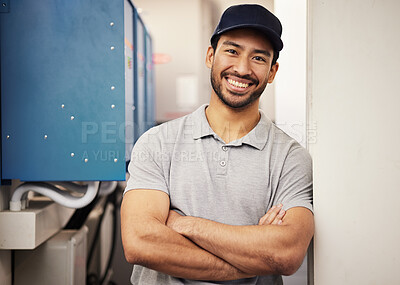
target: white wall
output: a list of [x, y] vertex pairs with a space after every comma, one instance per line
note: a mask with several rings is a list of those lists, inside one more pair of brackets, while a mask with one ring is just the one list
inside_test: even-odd
[[310, 145], [314, 163], [314, 196], [316, 225], [314, 279], [316, 285], [329, 285], [380, 284], [391, 285], [400, 284], [400, 209], [399, 205], [400, 197], [400, 96], [398, 87], [400, 70], [400, 18], [398, 14], [400, 10], [400, 1], [392, 0], [377, 1], [355, 0], [351, 1], [343, 0], [330, 1], [310, 0], [309, 75], [310, 85], [309, 93], [310, 121], [317, 122], [317, 133], [316, 142]]
[[281, 20], [283, 28], [282, 37], [284, 47], [278, 60], [280, 65], [275, 82], [275, 112], [276, 124], [305, 147], [307, 143], [306, 138], [306, 62], [306, 46], [307, 42], [306, 38], [307, 20], [307, 0], [275, 0], [275, 15]]

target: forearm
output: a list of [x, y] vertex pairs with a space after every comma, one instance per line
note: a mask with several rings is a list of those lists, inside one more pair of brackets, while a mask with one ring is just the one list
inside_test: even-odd
[[[181, 217], [175, 224], [173, 229], [190, 239], [196, 244], [226, 261], [243, 271], [249, 274], [261, 275], [274, 274], [282, 274], [286, 275], [294, 273], [300, 265], [306, 251], [307, 246], [312, 235], [312, 230], [305, 229], [304, 232], [305, 237], [296, 237], [285, 223], [281, 225], [243, 226], [233, 226], [219, 223], [204, 219], [193, 217]], [[298, 240], [302, 240], [299, 244]]]
[[149, 219], [145, 220], [138, 219], [132, 226], [135, 230], [129, 241], [125, 240], [124, 244], [125, 252], [128, 260], [132, 263], [144, 266], [175, 277], [199, 280], [231, 280], [250, 277], [220, 258], [202, 249], [186, 238], [162, 224], [158, 221]]
[[[223, 259], [245, 272], [260, 275], [276, 274], [273, 264], [267, 264], [259, 261], [269, 259], [273, 262], [273, 251], [270, 246], [267, 248], [262, 248], [265, 246], [259, 244], [261, 227], [271, 227], [269, 226], [233, 226], [214, 222], [209, 220], [193, 217], [183, 217], [181, 221], [184, 225], [179, 231], [180, 233], [188, 238], [198, 245], [210, 252]], [[269, 238], [263, 241], [268, 242]]]

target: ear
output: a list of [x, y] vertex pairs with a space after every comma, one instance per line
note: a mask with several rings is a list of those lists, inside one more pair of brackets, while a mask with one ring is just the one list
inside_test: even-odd
[[211, 69], [213, 63], [214, 55], [214, 50], [210, 45], [207, 50], [206, 58], [205, 63], [208, 68]]
[[275, 65], [272, 66], [269, 73], [268, 78], [268, 83], [272, 83], [274, 80], [276, 74], [279, 68], [279, 63], [277, 62], [276, 61]]

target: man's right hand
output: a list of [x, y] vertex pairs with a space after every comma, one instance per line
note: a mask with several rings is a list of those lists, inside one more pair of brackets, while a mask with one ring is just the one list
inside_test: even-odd
[[270, 208], [267, 212], [259, 221], [258, 225], [281, 225], [283, 221], [283, 217], [284, 217], [286, 212], [282, 209], [283, 205], [281, 204], [277, 205], [279, 206], [274, 206]]

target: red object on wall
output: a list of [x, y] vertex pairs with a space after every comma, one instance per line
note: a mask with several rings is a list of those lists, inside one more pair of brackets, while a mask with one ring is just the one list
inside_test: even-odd
[[154, 64], [164, 64], [169, 63], [172, 59], [172, 57], [170, 55], [161, 53], [153, 53], [152, 59]]

